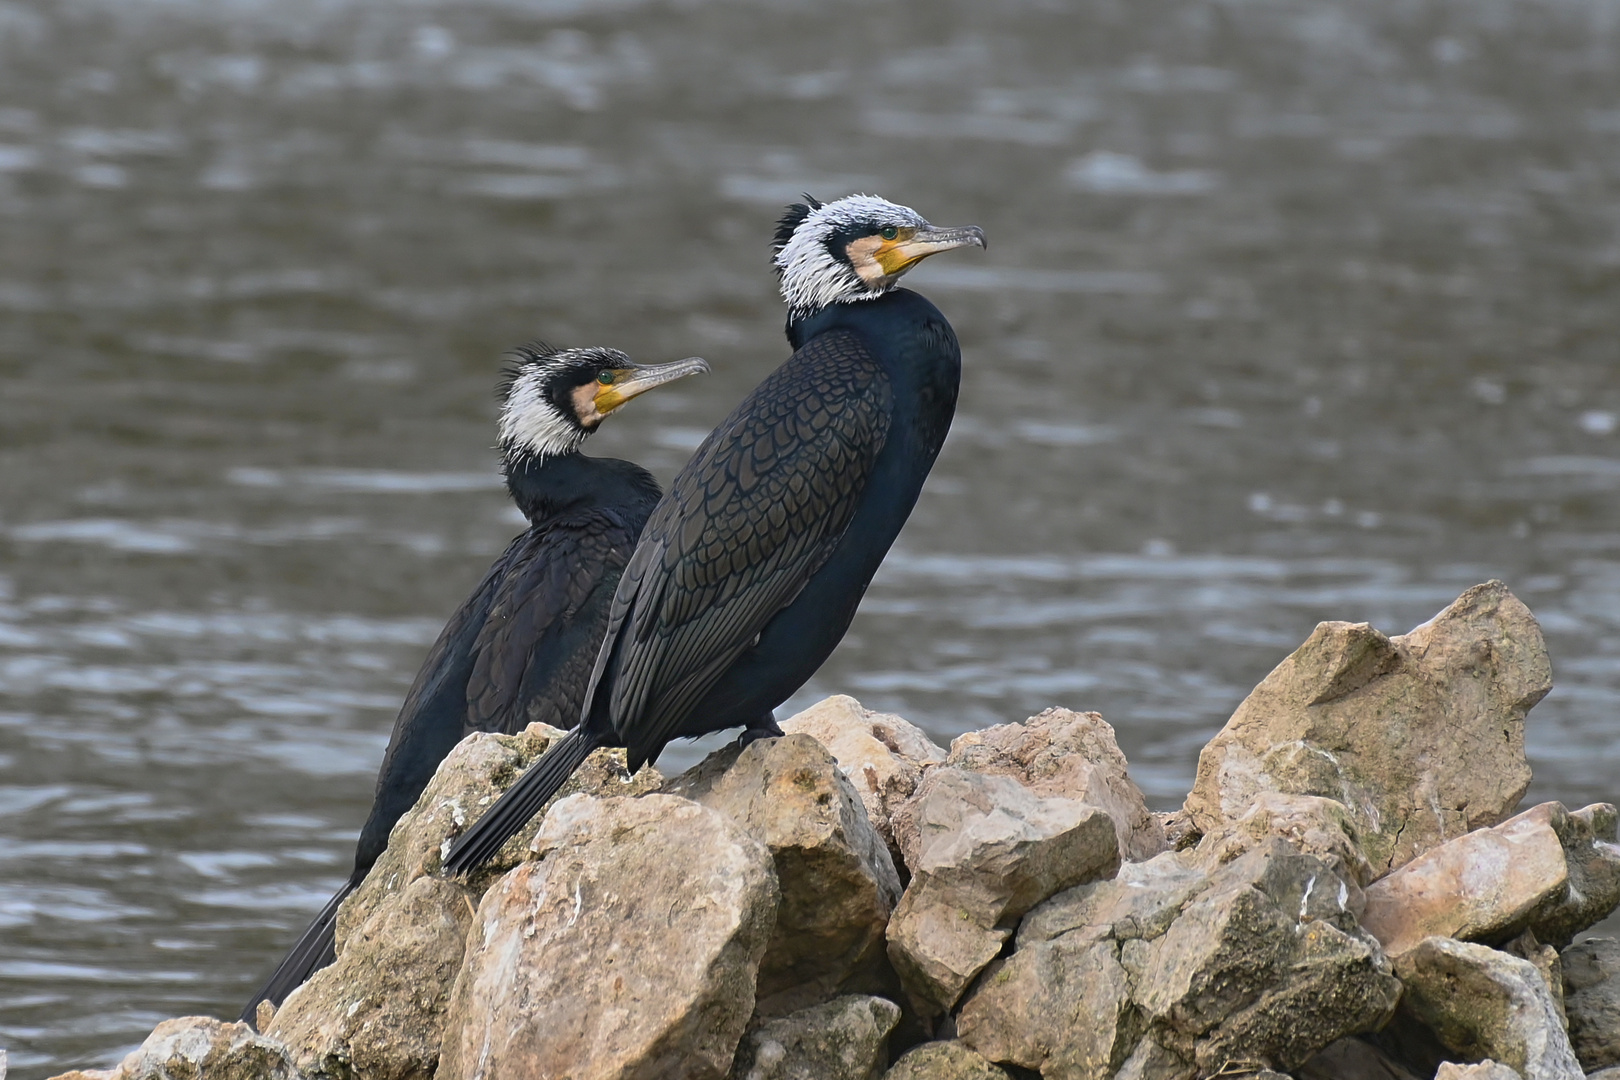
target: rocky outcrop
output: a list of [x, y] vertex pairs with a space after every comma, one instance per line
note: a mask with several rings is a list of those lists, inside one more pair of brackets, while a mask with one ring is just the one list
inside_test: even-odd
[[1113, 821], [1104, 811], [1069, 799], [1038, 795], [1014, 779], [955, 767], [934, 769], [895, 818], [895, 831], [913, 876], [888, 928], [889, 955], [910, 998], [925, 1015], [949, 1011], [971, 980], [998, 954], [1020, 916], [1057, 891], [1110, 874], [1120, 865]]
[[1400, 866], [1433, 846], [1509, 818], [1529, 784], [1530, 771], [1524, 755], [1525, 714], [1551, 688], [1551, 669], [1539, 627], [1531, 613], [1498, 581], [1472, 588], [1428, 623], [1392, 640], [1366, 624], [1324, 623], [1253, 691], [1200, 756], [1196, 780], [1185, 806], [1196, 828], [1207, 835], [1242, 817], [1262, 791], [1318, 796], [1338, 801], [1352, 814], [1368, 860], [1378, 874]]
[[[461, 742], [443, 762], [416, 805], [393, 827], [388, 848], [359, 888], [341, 906], [336, 929], [337, 960], [290, 995], [265, 1031], [291, 1046], [301, 1068], [312, 1076], [346, 1080], [356, 1073], [370, 1080], [428, 1080], [437, 1068], [450, 989], [462, 965], [473, 909], [485, 884], [520, 861], [540, 822], [539, 817], [469, 884], [436, 875], [447, 846], [564, 732], [536, 723], [516, 736], [477, 734]], [[583, 791], [635, 794], [658, 785], [656, 771], [629, 778], [621, 751], [596, 751], [563, 790], [566, 795]]]
[[758, 1024], [742, 1040], [732, 1071], [732, 1080], [879, 1080], [887, 1063], [887, 1038], [900, 1019], [901, 1009], [882, 997], [851, 995]]
[[760, 1010], [775, 1016], [849, 991], [891, 991], [885, 951], [885, 931], [902, 889], [887, 847], [875, 831], [851, 783], [826, 749], [814, 738], [801, 734], [754, 742], [739, 753], [735, 747], [717, 753], [663, 789], [726, 814], [770, 849], [783, 899], [759, 974]]
[[1584, 1069], [1591, 1070], [1620, 1066], [1620, 940], [1612, 938], [1595, 938], [1568, 947], [1559, 958], [1565, 993], [1564, 1003], [1573, 1050]]
[[1523, 713], [1545, 687], [1545, 657], [1532, 619], [1499, 584], [1472, 589], [1427, 626], [1390, 640], [1363, 626], [1325, 624], [1254, 692], [1201, 758], [1199, 785], [1179, 813], [1149, 815], [1107, 726], [1097, 715], [1058, 710], [957, 738], [948, 756], [905, 722], [834, 698], [790, 721], [787, 736], [723, 750], [673, 781], [623, 775], [623, 756], [599, 751], [557, 802], [486, 870], [467, 882], [438, 873], [445, 848], [559, 733], [536, 727], [515, 738], [476, 736], [455, 750], [338, 921], [339, 961], [290, 998], [260, 1037], [241, 1026], [193, 1019], [168, 1023], [116, 1073], [80, 1074], [81, 1080], [466, 1080], [498, 1077], [933, 1080], [1433, 1080], [1435, 1076], [1575, 1080], [1582, 1069], [1620, 1069], [1620, 948], [1611, 941], [1569, 942], [1620, 904], [1620, 821], [1609, 803], [1571, 812], [1551, 802], [1508, 817], [1529, 772], [1522, 753]]
[[257, 1034], [246, 1023], [226, 1023], [210, 1017], [185, 1017], [162, 1021], [140, 1047], [130, 1053], [111, 1070], [76, 1070], [53, 1080], [303, 1080], [288, 1048], [277, 1039]]
[[856, 790], [866, 810], [868, 818], [889, 847], [896, 866], [903, 870], [903, 862], [889, 822], [901, 805], [912, 796], [925, 768], [945, 761], [946, 751], [933, 742], [921, 729], [896, 715], [872, 712], [848, 695], [832, 695], [780, 724], [787, 734], [804, 734], [813, 737], [827, 749]]
[[725, 1077], [754, 1006], [755, 978], [775, 920], [778, 892], [770, 853], [729, 818], [687, 800], [661, 795], [638, 798], [570, 797], [552, 808], [534, 841], [537, 859], [518, 866], [485, 894], [474, 920], [466, 961], [452, 992], [438, 1078], [458, 1080], [567, 1076], [581, 1080]]
[[953, 741], [947, 764], [983, 773], [1011, 776], [1036, 794], [1071, 799], [1104, 809], [1114, 822], [1121, 858], [1134, 861], [1149, 859], [1168, 848], [1163, 828], [1147, 807], [1141, 791], [1129, 777], [1127, 761], [1118, 746], [1113, 728], [1097, 713], [1051, 708], [1021, 723], [1000, 725], [964, 734]]
[[1430, 936], [1407, 951], [1395, 962], [1404, 990], [1401, 1007], [1436, 1036], [1441, 1044], [1467, 1061], [1489, 1059], [1511, 1066], [1525, 1080], [1583, 1080], [1584, 1074], [1574, 1054], [1550, 992], [1540, 972], [1531, 963], [1481, 945]]

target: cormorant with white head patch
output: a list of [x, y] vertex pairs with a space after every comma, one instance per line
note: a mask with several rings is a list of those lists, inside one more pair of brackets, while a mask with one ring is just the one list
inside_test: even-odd
[[457, 874], [483, 864], [539, 810], [596, 747], [626, 746], [631, 769], [655, 759], [670, 740], [742, 726], [745, 740], [779, 733], [771, 712], [809, 679], [841, 639], [871, 578], [909, 515], [952, 421], [960, 379], [960, 349], [952, 328], [933, 303], [896, 285], [903, 273], [929, 254], [986, 242], [978, 227], [936, 229], [912, 209], [860, 194], [824, 204], [812, 200], [790, 207], [778, 226], [773, 259], [789, 309], [787, 336], [795, 352], [716, 428], [678, 475], [652, 515], [617, 589], [581, 725], [550, 749], [449, 851], [444, 867]]
[[501, 382], [500, 443], [508, 492], [531, 524], [508, 547], [443, 629], [403, 703], [378, 775], [374, 805], [360, 835], [351, 878], [323, 909], [242, 1015], [251, 1022], [261, 999], [279, 1004], [285, 995], [334, 959], [334, 924], [340, 902], [359, 885], [383, 851], [393, 824], [413, 806], [443, 759], [464, 736], [475, 731], [514, 733], [536, 720], [567, 729], [578, 721], [616, 586], [661, 491], [654, 477], [630, 461], [584, 456], [579, 447], [608, 414], [649, 389], [709, 368], [700, 357], [657, 366], [637, 366], [622, 352], [602, 347], [557, 351], [533, 345], [520, 350]]

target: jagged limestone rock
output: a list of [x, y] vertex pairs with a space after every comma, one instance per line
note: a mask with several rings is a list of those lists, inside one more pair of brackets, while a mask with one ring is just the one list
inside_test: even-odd
[[1488, 1060], [1471, 1064], [1441, 1063], [1434, 1080], [1522, 1080], [1520, 1074], [1509, 1066]]
[[946, 751], [934, 743], [921, 729], [896, 715], [872, 712], [848, 695], [832, 695], [780, 724], [785, 733], [811, 735], [830, 752], [859, 795], [873, 825], [888, 846], [897, 869], [904, 867], [891, 827], [891, 817], [914, 792], [926, 767], [945, 761]]
[[1147, 807], [1141, 791], [1129, 775], [1127, 761], [1118, 746], [1113, 728], [1097, 713], [1051, 708], [1021, 723], [1000, 725], [964, 734], [953, 741], [947, 764], [987, 773], [1014, 777], [1037, 794], [1064, 797], [1100, 807], [1114, 820], [1121, 858], [1138, 862], [1157, 855], [1168, 847], [1163, 827]]
[[1260, 792], [1246, 811], [1237, 819], [1226, 822], [1199, 840], [1194, 849], [1200, 857], [1224, 864], [1275, 837], [1282, 838], [1298, 851], [1317, 856], [1330, 864], [1343, 881], [1362, 887], [1374, 879], [1374, 871], [1362, 849], [1360, 833], [1353, 814], [1339, 802], [1317, 796], [1266, 792]]
[[1185, 807], [1197, 831], [1207, 834], [1242, 817], [1263, 791], [1331, 798], [1350, 810], [1369, 861], [1378, 874], [1400, 866], [1426, 850], [1476, 828], [1498, 824], [1511, 815], [1531, 780], [1524, 752], [1524, 717], [1551, 687], [1551, 668], [1536, 618], [1498, 581], [1472, 587], [1432, 620], [1393, 640], [1366, 624], [1323, 623], [1251, 693], [1200, 756], [1196, 781]]
[[1179, 1054], [1165, 1047], [1150, 1034], [1142, 1038], [1115, 1076], [1115, 1080], [1192, 1080], [1199, 1075], [1198, 1067]]
[[1108, 1080], [1125, 1061], [1141, 1032], [1141, 1017], [1131, 1001], [1129, 981], [1120, 962], [1120, 943], [1114, 940], [1078, 941], [1065, 936], [996, 961], [986, 972], [958, 1015], [958, 1031], [962, 1040], [990, 1060], [1036, 1070], [1050, 1080]]
[[1323, 1047], [1344, 1036], [1379, 1028], [1393, 1012], [1400, 990], [1376, 941], [1358, 927], [1348, 904], [1351, 889], [1322, 860], [1297, 852], [1278, 839], [1215, 872], [1209, 887], [1188, 903], [1161, 937], [1149, 943], [1139, 959], [1124, 958], [1141, 972], [1133, 981], [1134, 996], [1159, 1041], [1211, 1072], [1231, 1061], [1254, 1061], [1285, 1070], [1302, 1064]]
[[757, 969], [775, 922], [778, 893], [770, 852], [729, 817], [684, 799], [656, 794], [638, 798], [570, 797], [553, 806], [534, 842], [538, 858], [513, 869], [485, 894], [474, 921], [465, 965], [454, 983], [438, 1080], [511, 1080], [564, 1075], [577, 1080], [716, 1080], [727, 1075], [753, 1008]]
[[758, 994], [761, 1014], [781, 1015], [842, 993], [893, 990], [885, 952], [885, 930], [902, 888], [887, 847], [868, 820], [862, 801], [829, 752], [814, 738], [801, 734], [756, 741], [740, 751], [733, 747], [714, 753], [702, 764], [666, 784], [664, 791], [691, 799], [729, 816], [772, 851], [782, 899], [771, 941], [760, 968]]
[[888, 927], [889, 956], [909, 996], [923, 1014], [949, 1011], [971, 980], [995, 957], [1020, 916], [1055, 892], [1114, 873], [1120, 863], [1113, 822], [1103, 810], [1067, 799], [1036, 795], [1013, 778], [942, 766], [932, 771], [896, 818], [896, 830], [914, 875]]
[[1359, 930], [1348, 904], [1350, 889], [1325, 862], [1274, 839], [1213, 872], [1189, 853], [1170, 853], [1123, 867], [1117, 879], [1070, 889], [1030, 912], [1019, 927], [1016, 952], [987, 971], [967, 997], [957, 1019], [961, 1039], [989, 1058], [1067, 1080], [1107, 1080], [1113, 1076], [1189, 1080], [1235, 1063], [1291, 1069], [1344, 1035], [1379, 1027], [1393, 1010], [1400, 990], [1374, 940]]

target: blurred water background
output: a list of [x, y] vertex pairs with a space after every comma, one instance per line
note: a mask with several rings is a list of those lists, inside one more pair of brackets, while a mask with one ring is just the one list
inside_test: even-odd
[[109, 1061], [170, 1014], [233, 1013], [345, 873], [393, 712], [438, 627], [519, 525], [494, 474], [492, 384], [503, 351], [524, 340], [614, 344], [649, 362], [702, 353], [715, 373], [640, 400], [591, 444], [669, 475], [733, 402], [787, 354], [765, 248], [779, 206], [798, 193], [882, 192], [942, 223], [982, 224], [992, 247], [930, 262], [910, 279], [954, 320], [966, 354], [961, 414], [920, 504], [840, 651], [788, 709], [839, 690], [923, 724], [937, 739], [1060, 704], [1104, 713], [1156, 808], [1180, 803], [1200, 748], [1251, 686], [1323, 618], [1408, 630], [1476, 581], [1503, 577], [1543, 620], [1558, 686], [1530, 717], [1535, 800], [1620, 797], [1620, 6], [1615, 0], [1181, 0], [587, 3], [582, 0], [10, 0], [0, 2], [0, 1034], [16, 1078]]

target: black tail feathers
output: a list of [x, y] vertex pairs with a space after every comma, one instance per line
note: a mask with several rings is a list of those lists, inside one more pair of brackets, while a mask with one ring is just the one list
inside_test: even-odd
[[320, 911], [259, 992], [248, 1002], [239, 1019], [256, 1028], [256, 1015], [259, 1002], [267, 1000], [278, 1007], [289, 993], [301, 985], [315, 972], [335, 961], [335, 926], [339, 906], [358, 884], [352, 881], [343, 886]]
[[475, 869], [490, 860], [509, 839], [526, 825], [575, 772], [592, 752], [604, 744], [600, 737], [582, 727], [571, 731], [553, 746], [521, 776], [471, 828], [454, 841], [444, 862], [445, 873], [458, 874]]

